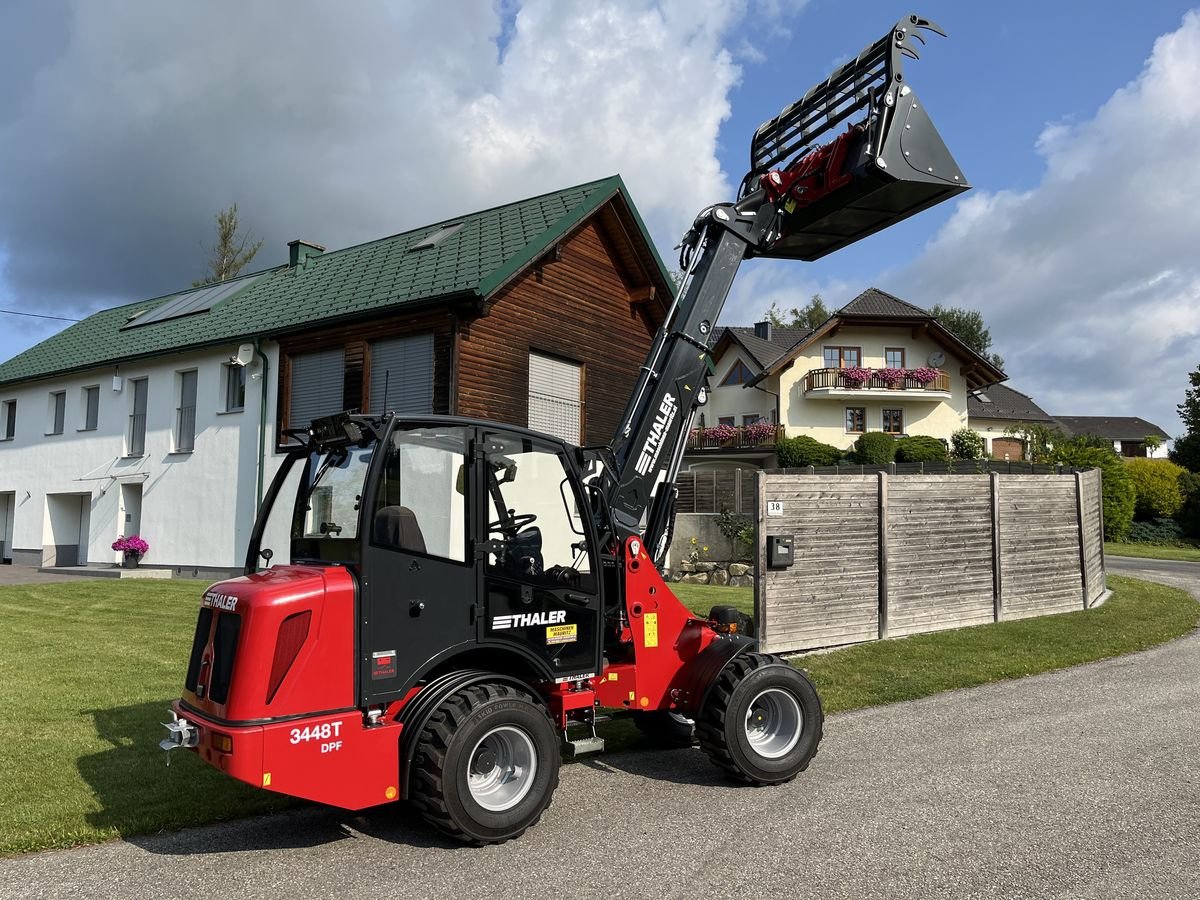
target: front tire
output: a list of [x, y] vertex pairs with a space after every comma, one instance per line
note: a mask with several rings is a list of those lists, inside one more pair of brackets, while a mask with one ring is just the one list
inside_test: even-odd
[[759, 785], [787, 782], [806, 769], [816, 754], [823, 730], [823, 713], [817, 692], [806, 676], [779, 657], [750, 653], [734, 658], [718, 675], [697, 721], [697, 734], [701, 746], [716, 765], [740, 780]]
[[418, 740], [409, 798], [429, 823], [453, 838], [476, 844], [499, 843], [517, 837], [536, 822], [550, 804], [559, 779], [560, 757], [555, 729], [546, 711], [533, 698], [506, 684], [488, 683], [466, 687], [447, 698], [429, 720]]

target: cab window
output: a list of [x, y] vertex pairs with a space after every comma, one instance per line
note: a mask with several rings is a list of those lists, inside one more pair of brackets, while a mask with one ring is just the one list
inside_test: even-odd
[[580, 506], [563, 459], [555, 449], [518, 436], [493, 434], [486, 437], [486, 461], [488, 528], [492, 549], [488, 557], [488, 568], [517, 577], [571, 585], [579, 584], [581, 578], [592, 571]]
[[464, 562], [467, 557], [467, 528], [465, 484], [467, 435], [464, 428], [423, 428], [393, 431], [388, 441], [375, 495], [370, 524], [372, 543], [383, 548]]

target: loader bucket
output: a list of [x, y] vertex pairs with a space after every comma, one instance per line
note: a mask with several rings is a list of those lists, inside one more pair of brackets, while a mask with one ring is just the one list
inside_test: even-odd
[[782, 213], [777, 231], [752, 255], [814, 261], [968, 189], [969, 185], [901, 71], [903, 58], [919, 58], [914, 45], [923, 42], [922, 30], [945, 35], [935, 23], [913, 15], [899, 21], [895, 28], [755, 132], [751, 147], [751, 167], [742, 183], [740, 199], [762, 189]]

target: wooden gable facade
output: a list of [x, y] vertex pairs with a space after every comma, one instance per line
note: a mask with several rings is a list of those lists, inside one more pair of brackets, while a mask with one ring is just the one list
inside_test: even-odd
[[451, 295], [362, 318], [280, 336], [277, 434], [292, 425], [292, 367], [297, 355], [338, 348], [343, 352], [342, 395], [344, 408], [370, 413], [387, 411], [371, 408], [372, 347], [379, 342], [407, 336], [432, 336], [432, 412], [530, 426], [530, 357], [534, 353], [575, 365], [581, 373], [579, 443], [603, 443], [612, 437], [671, 298], [672, 288], [623, 193], [617, 192], [552, 245], [485, 296]]

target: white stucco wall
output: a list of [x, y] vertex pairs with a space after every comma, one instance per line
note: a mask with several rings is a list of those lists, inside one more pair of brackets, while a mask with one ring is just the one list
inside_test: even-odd
[[[768, 388], [780, 393], [782, 420], [788, 436], [807, 435], [842, 449], [849, 449], [859, 435], [845, 431], [845, 409], [852, 406], [866, 408], [866, 431], [882, 431], [882, 410], [898, 408], [904, 410], [904, 434], [909, 435], [927, 435], [946, 440], [967, 422], [965, 378], [958, 374], [962, 361], [930, 337], [916, 337], [909, 327], [866, 327], [844, 326], [832, 337], [815, 343], [799, 355], [791, 368], [768, 380]], [[950, 379], [950, 398], [922, 399], [921, 391], [862, 391], [850, 397], [832, 397], [804, 396], [804, 377], [810, 370], [825, 368], [823, 351], [825, 346], [854, 346], [862, 349], [862, 366], [873, 369], [885, 367], [884, 348], [903, 347], [906, 352], [906, 367], [912, 369], [927, 365], [928, 356], [936, 350], [946, 353], [946, 361], [940, 368]]]
[[[25, 563], [71, 532], [70, 502], [57, 495], [83, 495], [84, 543], [80, 556], [92, 563], [118, 562], [120, 556], [110, 545], [125, 529], [125, 514], [140, 520], [139, 532], [152, 545], [145, 565], [216, 568], [240, 566], [254, 518], [262, 375], [258, 360], [249, 367], [244, 410], [225, 413], [225, 364], [238, 349], [233, 345], [121, 365], [121, 391], [114, 390], [115, 367], [108, 366], [80, 373], [0, 388], [0, 401], [17, 400], [18, 410], [14, 440], [0, 442], [0, 497], [10, 497], [11, 547]], [[179, 371], [197, 370], [195, 444], [193, 452], [175, 452], [176, 411], [179, 404]], [[133, 400], [132, 379], [148, 379], [145, 455], [127, 457], [126, 439]], [[273, 452], [278, 347], [270, 343], [263, 345], [269, 359], [267, 402], [267, 482], [279, 463]], [[82, 390], [91, 384], [100, 386], [97, 429], [81, 432], [84, 421]], [[66, 390], [65, 422], [62, 434], [48, 434], [49, 395]], [[137, 487], [141, 486], [140, 515], [136, 509]]]
[[[775, 414], [775, 397], [770, 393], [752, 388], [746, 389], [740, 384], [721, 386], [722, 382], [739, 361], [745, 363], [751, 372], [757, 372], [760, 368], [734, 344], [715, 365], [716, 372], [709, 380], [709, 394], [708, 403], [700, 409], [704, 416], [705, 425], [710, 427], [718, 424], [721, 417], [733, 416], [735, 425], [742, 426], [745, 415], [754, 415], [771, 422]], [[774, 390], [765, 384], [760, 386], [769, 390]]]

